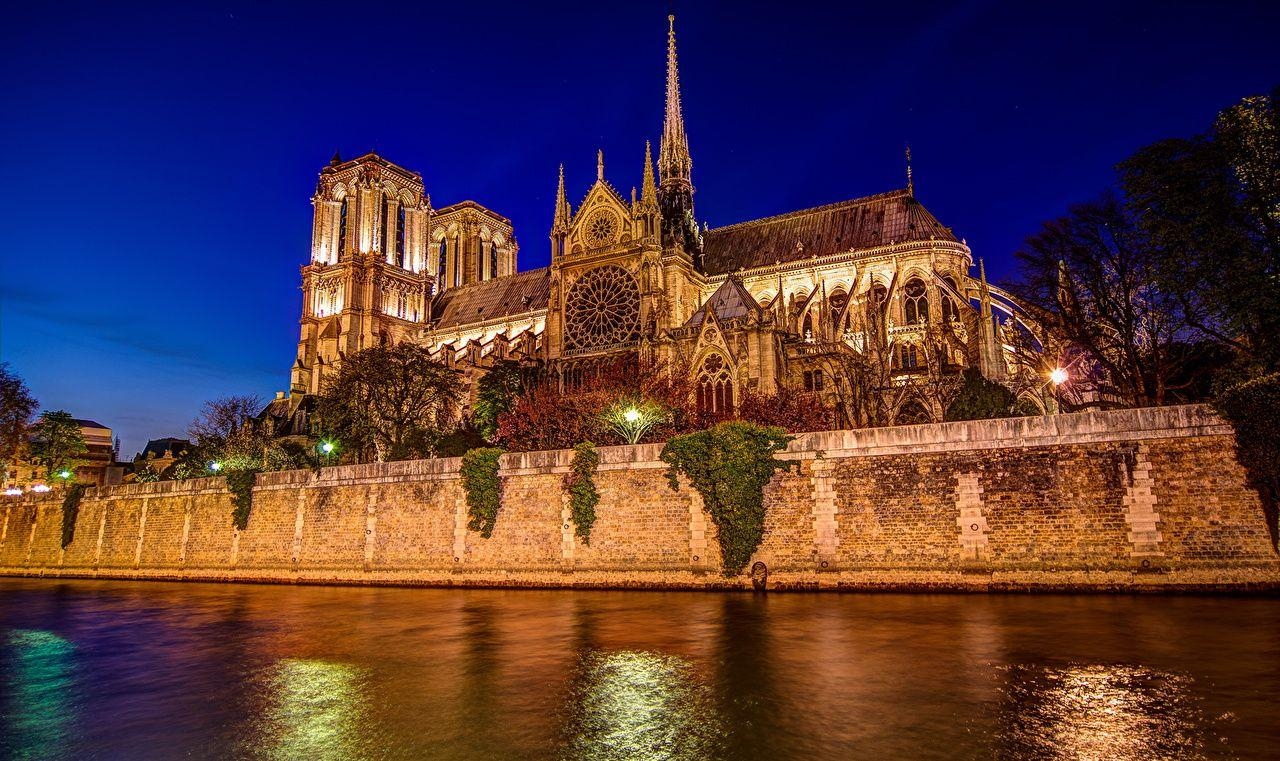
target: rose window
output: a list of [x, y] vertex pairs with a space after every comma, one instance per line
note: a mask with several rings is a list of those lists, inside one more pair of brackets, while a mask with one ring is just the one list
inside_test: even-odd
[[616, 236], [618, 226], [614, 215], [604, 210], [596, 211], [586, 222], [585, 236], [591, 246], [600, 246], [612, 243]]
[[566, 343], [568, 349], [586, 349], [633, 342], [639, 339], [639, 292], [634, 278], [622, 268], [615, 266], [603, 266], [587, 272], [569, 290], [565, 303]]

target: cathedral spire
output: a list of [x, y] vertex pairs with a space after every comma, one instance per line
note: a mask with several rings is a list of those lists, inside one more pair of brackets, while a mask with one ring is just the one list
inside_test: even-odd
[[651, 205], [657, 205], [657, 189], [653, 167], [650, 142], [646, 141], [641, 197], [642, 204]]
[[681, 109], [674, 23], [674, 15], [668, 15], [669, 27], [666, 84], [666, 104], [662, 140], [660, 145], [659, 170], [662, 186], [685, 186], [691, 189], [691, 160]]
[[570, 208], [567, 198], [565, 188], [564, 168], [562, 163], [559, 168], [559, 177], [555, 208], [553, 219], [553, 232], [560, 231], [567, 231], [570, 221]]
[[905, 155], [907, 187], [908, 196], [914, 197], [914, 185], [913, 180], [912, 157], [909, 143], [905, 146]]

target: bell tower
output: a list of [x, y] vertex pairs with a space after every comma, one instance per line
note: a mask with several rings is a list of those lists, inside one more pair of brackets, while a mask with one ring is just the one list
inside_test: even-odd
[[336, 368], [344, 356], [370, 347], [398, 342], [427, 318], [434, 277], [428, 241], [432, 210], [424, 194], [421, 176], [371, 153], [345, 163], [337, 153], [321, 172], [312, 202], [314, 208], [311, 261], [301, 269], [303, 304], [297, 357], [291, 372], [291, 393], [318, 393], [327, 374]]

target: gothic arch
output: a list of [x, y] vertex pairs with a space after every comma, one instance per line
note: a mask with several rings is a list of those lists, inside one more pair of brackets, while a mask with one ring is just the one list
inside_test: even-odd
[[695, 378], [697, 411], [702, 414], [718, 415], [730, 415], [735, 408], [735, 387], [733, 366], [720, 350], [711, 350], [706, 353], [698, 364]]

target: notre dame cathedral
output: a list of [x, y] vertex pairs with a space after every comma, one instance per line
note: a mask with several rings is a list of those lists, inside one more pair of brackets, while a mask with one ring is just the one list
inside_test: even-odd
[[311, 262], [302, 268], [304, 298], [300, 340], [291, 378], [292, 397], [317, 393], [345, 355], [377, 345], [414, 341], [474, 379], [500, 359], [539, 361], [561, 376], [591, 363], [637, 352], [696, 376], [698, 406], [709, 413], [730, 410], [747, 389], [769, 393], [783, 386], [820, 393], [836, 402], [858, 394], [850, 367], [861, 367], [876, 393], [890, 392], [885, 424], [941, 420], [941, 403], [927, 392], [928, 378], [975, 366], [989, 379], [1006, 382], [1023, 372], [1011, 340], [1014, 307], [1008, 296], [976, 277], [972, 251], [915, 198], [909, 174], [903, 189], [717, 228], [700, 227], [695, 214], [692, 154], [681, 109], [674, 18], [669, 16], [665, 116], [655, 169], [648, 143], [638, 189], [625, 198], [606, 178], [602, 154], [598, 156], [596, 180], [576, 210], [567, 199], [563, 166], [550, 221], [551, 266], [519, 272], [515, 233], [508, 218], [469, 200], [435, 209], [419, 175], [372, 153], [347, 162], [336, 156], [321, 172], [315, 194]]

